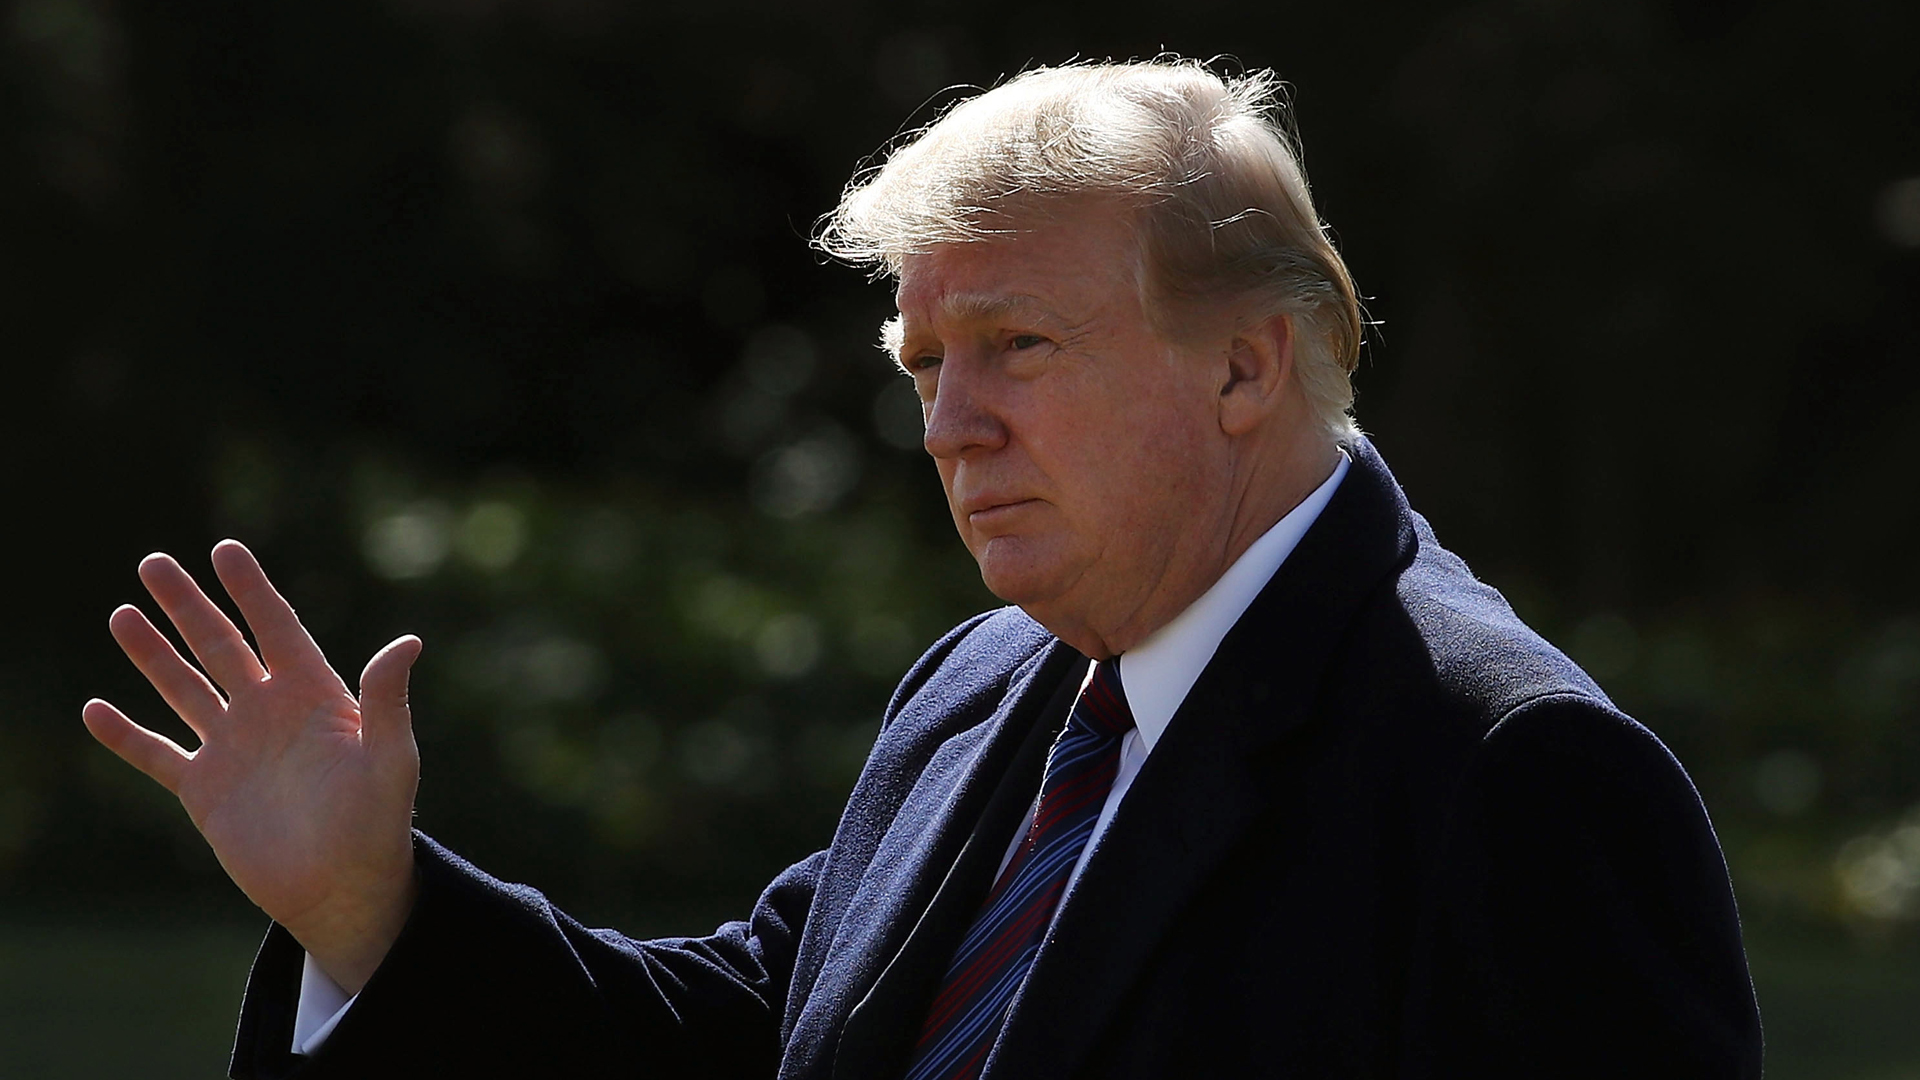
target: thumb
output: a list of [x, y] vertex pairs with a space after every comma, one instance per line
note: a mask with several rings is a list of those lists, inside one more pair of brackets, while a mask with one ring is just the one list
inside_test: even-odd
[[368, 662], [360, 678], [360, 701], [363, 736], [378, 741], [411, 734], [411, 721], [408, 703], [408, 682], [411, 667], [423, 649], [423, 642], [417, 636], [405, 635], [386, 645]]

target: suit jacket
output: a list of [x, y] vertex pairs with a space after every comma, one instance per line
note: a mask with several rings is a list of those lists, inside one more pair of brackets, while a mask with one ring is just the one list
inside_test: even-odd
[[[1359, 444], [1350, 473], [1310, 531], [1228, 635], [1157, 743], [1046, 938], [985, 1070], [991, 1077], [1759, 1077], [1760, 1026], [1723, 859], [1698, 794], [1672, 754], [1435, 541], [1369, 443]], [[1014, 608], [977, 616], [935, 644], [902, 681], [830, 846], [776, 877], [748, 917], [707, 937], [643, 942], [577, 924], [530, 887], [498, 882], [423, 836], [417, 838], [421, 896], [401, 938], [319, 1054], [307, 1061], [287, 1053], [302, 953], [285, 931], [272, 929], [251, 975], [233, 1061], [233, 1076], [554, 1075], [882, 1080], [899, 1076], [945, 966], [1038, 787], [1046, 748], [1064, 721], [1084, 659]]]

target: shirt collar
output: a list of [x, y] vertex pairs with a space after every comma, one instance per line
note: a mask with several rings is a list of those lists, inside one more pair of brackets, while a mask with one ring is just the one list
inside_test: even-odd
[[1150, 752], [1227, 633], [1276, 572], [1326, 506], [1352, 463], [1343, 449], [1339, 462], [1325, 481], [1251, 545], [1209, 589], [1180, 614], [1119, 658], [1123, 689], [1144, 746]]

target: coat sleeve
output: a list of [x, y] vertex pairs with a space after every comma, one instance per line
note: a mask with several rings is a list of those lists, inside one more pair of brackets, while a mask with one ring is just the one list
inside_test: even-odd
[[1598, 700], [1568, 693], [1533, 700], [1515, 709], [1489, 732], [1462, 778], [1431, 913], [1427, 951], [1416, 960], [1411, 1074], [1420, 1077], [1610, 1077], [1648, 1075], [1759, 1080], [1761, 1051], [1759, 1020], [1724, 860], [1701, 800], [1681, 766], [1651, 732]]
[[231, 1067], [235, 1078], [546, 1075], [555, 1076], [764, 1077], [773, 1075], [779, 1059], [779, 1026], [800, 933], [824, 855], [816, 855], [786, 870], [768, 886], [747, 921], [725, 923], [711, 937], [642, 941], [579, 925], [531, 887], [496, 881], [418, 832], [414, 842], [421, 890], [412, 915], [390, 953], [326, 1043], [311, 1059], [291, 1054], [291, 1035], [304, 951], [281, 927], [272, 926], [250, 975]]

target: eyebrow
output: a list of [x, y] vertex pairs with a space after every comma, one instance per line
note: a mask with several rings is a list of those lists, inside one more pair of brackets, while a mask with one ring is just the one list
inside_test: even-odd
[[[950, 292], [941, 302], [941, 314], [965, 323], [981, 323], [1007, 317], [1024, 317], [1060, 331], [1072, 331], [1086, 325], [1072, 323], [1043, 298], [1029, 292]], [[879, 347], [901, 371], [906, 371], [906, 314], [897, 313], [879, 326]]]
[[[1059, 327], [1067, 326], [1067, 321], [1039, 296], [1023, 293], [984, 293], [961, 292], [950, 294], [942, 300], [940, 307], [946, 316], [963, 321], [988, 321], [1005, 317], [1025, 317]], [[896, 314], [881, 325], [880, 347], [894, 359], [897, 365], [902, 362], [906, 336], [905, 314]]]

